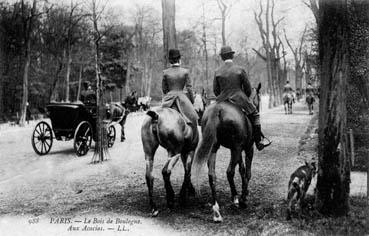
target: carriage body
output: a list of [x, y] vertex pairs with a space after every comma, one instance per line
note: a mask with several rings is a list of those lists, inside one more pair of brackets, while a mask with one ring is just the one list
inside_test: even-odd
[[[46, 155], [50, 150], [54, 139], [58, 140], [67, 141], [73, 139], [74, 141], [74, 149], [77, 156], [81, 156], [86, 155], [91, 145], [92, 140], [97, 141], [96, 122], [97, 115], [96, 108], [97, 110], [96, 104], [85, 104], [81, 102], [79, 103], [51, 103], [47, 105], [46, 110], [51, 122], [51, 127], [47, 122], [43, 121], [39, 122], [36, 126], [33, 133], [31, 142], [34, 150], [38, 155]], [[116, 132], [113, 123], [108, 124], [107, 139], [107, 143], [108, 147], [112, 147], [116, 137]]]
[[52, 103], [47, 105], [47, 109], [49, 118], [50, 118], [54, 133], [57, 140], [68, 140], [73, 139], [75, 131], [77, 127], [81, 122], [86, 121], [90, 123], [92, 127], [93, 140], [96, 141], [96, 107], [85, 106], [84, 104], [70, 103]]

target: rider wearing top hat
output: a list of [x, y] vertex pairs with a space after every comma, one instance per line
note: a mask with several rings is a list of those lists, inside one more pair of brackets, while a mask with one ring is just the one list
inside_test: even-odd
[[215, 73], [213, 87], [214, 93], [217, 97], [217, 102], [224, 101], [230, 101], [240, 107], [243, 112], [249, 119], [252, 125], [254, 138], [255, 143], [258, 150], [261, 150], [265, 147], [270, 145], [270, 143], [266, 144], [262, 143], [262, 134], [261, 130], [260, 117], [258, 112], [256, 108], [249, 98], [252, 92], [252, 89], [246, 73], [244, 69], [237, 65], [233, 64], [233, 59], [234, 51], [228, 46], [223, 46], [221, 49], [220, 56], [225, 63], [217, 69]]
[[168, 57], [170, 65], [171, 66], [163, 71], [162, 89], [164, 96], [162, 102], [162, 107], [174, 108], [180, 112], [184, 117], [186, 122], [190, 125], [193, 130], [197, 129], [197, 124], [198, 116], [193, 106], [194, 99], [193, 94], [191, 82], [189, 76], [189, 70], [184, 68], [180, 66], [180, 59], [181, 57], [179, 49], [170, 49]]

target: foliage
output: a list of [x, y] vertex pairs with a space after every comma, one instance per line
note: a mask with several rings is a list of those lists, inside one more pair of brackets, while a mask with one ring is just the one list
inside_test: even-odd
[[368, 78], [369, 68], [369, 46], [368, 42], [369, 38], [369, 4], [367, 1], [359, 0], [355, 0], [349, 5], [350, 19], [350, 34], [351, 38], [349, 46], [350, 54], [350, 76], [349, 80], [347, 105], [348, 117], [348, 127], [353, 129], [354, 135], [357, 163], [364, 163], [368, 155], [367, 144], [369, 141], [369, 113], [368, 109], [369, 105], [369, 92], [368, 88], [369, 82]]
[[[31, 111], [44, 107], [50, 100], [66, 101], [66, 86], [69, 82], [69, 101], [78, 101], [79, 79], [95, 84], [94, 47], [94, 40], [93, 27], [89, 19], [90, 14], [86, 9], [86, 4], [82, 4], [78, 1], [72, 6], [67, 3], [51, 4], [47, 1], [40, 1], [31, 34], [31, 57], [28, 89], [29, 93], [28, 100]], [[100, 68], [103, 77], [107, 79], [107, 83], [115, 89], [110, 90], [106, 96], [115, 100], [122, 100], [131, 91], [136, 90], [139, 96], [151, 96], [153, 100], [160, 101], [162, 96], [161, 83], [164, 56], [163, 51], [161, 14], [150, 6], [137, 4], [132, 10], [132, 17], [124, 17], [125, 21], [111, 20], [104, 20], [99, 27], [103, 32], [100, 43]], [[1, 44], [2, 57], [0, 61], [2, 70], [0, 99], [1, 103], [0, 110], [3, 110], [0, 120], [14, 119], [19, 116], [21, 103], [24, 60], [24, 24], [20, 1], [14, 3], [4, 2], [0, 3], [0, 28], [3, 36]], [[211, 97], [212, 91], [213, 73], [220, 64], [218, 52], [220, 44], [219, 35], [214, 28], [214, 20], [204, 18], [202, 23], [177, 32], [178, 47], [182, 55], [182, 65], [190, 69], [190, 76], [195, 90], [201, 92], [204, 88]], [[250, 78], [252, 85], [256, 85], [259, 81], [263, 83], [263, 89], [267, 88], [267, 84], [264, 63], [258, 58], [251, 55], [246, 36], [240, 44], [241, 50], [235, 53], [235, 62], [245, 68]], [[25, 3], [24, 15], [28, 14], [32, 7], [29, 3]], [[205, 4], [203, 9], [205, 13], [209, 6]]]

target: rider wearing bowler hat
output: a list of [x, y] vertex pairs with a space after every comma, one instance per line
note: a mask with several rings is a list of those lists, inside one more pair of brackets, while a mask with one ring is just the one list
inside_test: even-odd
[[252, 124], [255, 144], [258, 150], [261, 150], [265, 147], [269, 146], [271, 143], [265, 144], [261, 141], [263, 136], [261, 131], [260, 118], [259, 114], [256, 108], [249, 98], [252, 92], [252, 89], [245, 70], [241, 67], [233, 63], [233, 56], [235, 52], [232, 50], [230, 46], [223, 46], [221, 49], [220, 56], [225, 63], [217, 69], [215, 73], [213, 87], [214, 93], [217, 97], [217, 102], [224, 101], [229, 101], [241, 108], [243, 112], [249, 119]]

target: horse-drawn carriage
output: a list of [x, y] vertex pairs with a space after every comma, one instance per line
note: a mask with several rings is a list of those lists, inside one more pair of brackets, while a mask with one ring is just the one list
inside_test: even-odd
[[[66, 141], [73, 139], [74, 141], [74, 150], [77, 156], [82, 156], [86, 154], [90, 148], [92, 140], [96, 141], [97, 136], [96, 127], [96, 104], [86, 105], [81, 102], [79, 103], [51, 103], [46, 107], [48, 115], [51, 121], [51, 125], [44, 121], [39, 122], [34, 129], [32, 136], [32, 145], [35, 152], [40, 155], [45, 155], [50, 151], [54, 139]], [[116, 137], [116, 130], [112, 122], [108, 122], [107, 141], [108, 147], [112, 147]]]

